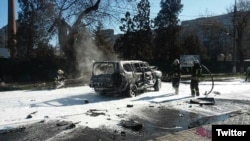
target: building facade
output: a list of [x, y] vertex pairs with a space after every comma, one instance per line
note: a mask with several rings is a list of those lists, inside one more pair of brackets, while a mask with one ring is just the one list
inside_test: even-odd
[[[201, 42], [203, 47], [207, 48], [207, 54], [208, 58], [212, 60], [223, 61], [232, 61], [233, 57], [235, 56], [237, 60], [237, 54], [235, 54], [235, 50], [237, 49], [237, 46], [235, 42], [237, 38], [237, 34], [234, 35], [233, 16], [233, 14], [224, 14], [226, 15], [222, 15], [202, 18], [198, 18], [193, 20], [183, 21], [181, 25], [182, 27], [182, 38], [185, 38], [186, 36], [193, 35], [198, 36]], [[249, 60], [250, 56], [250, 32], [246, 30], [244, 34], [243, 42], [244, 58]]]

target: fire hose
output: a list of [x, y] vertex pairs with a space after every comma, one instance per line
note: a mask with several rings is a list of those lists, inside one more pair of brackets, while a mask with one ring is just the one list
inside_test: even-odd
[[205, 65], [201, 64], [202, 67], [208, 72], [211, 79], [212, 84], [211, 88], [209, 92], [206, 91], [204, 95], [206, 95], [206, 96], [212, 92], [214, 87], [214, 80], [211, 72]]

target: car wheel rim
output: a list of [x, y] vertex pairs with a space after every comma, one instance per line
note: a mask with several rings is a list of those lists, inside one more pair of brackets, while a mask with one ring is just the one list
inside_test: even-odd
[[136, 87], [134, 86], [133, 85], [130, 91], [130, 93], [131, 97], [135, 97], [136, 95]]

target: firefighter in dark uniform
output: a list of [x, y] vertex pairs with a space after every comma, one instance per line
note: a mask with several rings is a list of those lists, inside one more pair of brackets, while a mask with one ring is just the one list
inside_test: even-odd
[[250, 77], [250, 66], [249, 66], [246, 71], [246, 76], [245, 81], [249, 81]]
[[173, 63], [172, 70], [172, 86], [175, 90], [175, 94], [178, 94], [179, 92], [179, 86], [181, 75], [180, 64], [178, 59], [175, 59]]
[[190, 84], [191, 91], [191, 95], [194, 96], [198, 96], [200, 95], [199, 90], [199, 80], [202, 72], [202, 68], [198, 60], [196, 60], [192, 63], [194, 64], [192, 68], [191, 85]]

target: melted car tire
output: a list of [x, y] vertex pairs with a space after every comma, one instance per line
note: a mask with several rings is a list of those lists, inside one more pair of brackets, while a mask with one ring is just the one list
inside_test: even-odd
[[135, 97], [137, 93], [137, 89], [136, 85], [132, 85], [132, 84], [128, 86], [126, 92], [126, 94], [130, 97]]
[[161, 87], [161, 80], [159, 79], [158, 78], [154, 86], [155, 91], [159, 91]]

